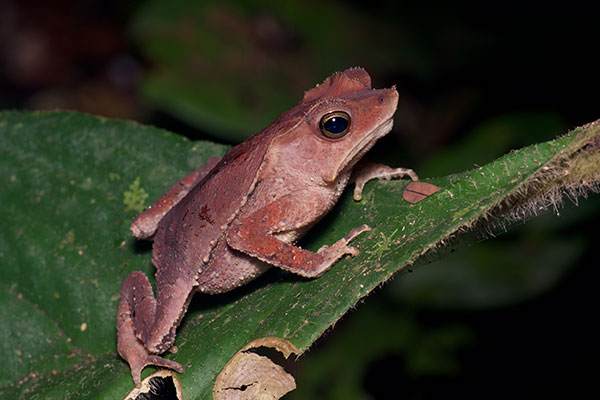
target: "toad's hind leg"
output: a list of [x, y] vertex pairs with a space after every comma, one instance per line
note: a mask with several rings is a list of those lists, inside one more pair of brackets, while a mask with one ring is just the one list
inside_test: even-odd
[[[134, 271], [123, 281], [117, 319], [118, 343], [118, 352], [130, 365], [132, 377], [136, 387], [140, 387], [140, 376], [142, 369], [149, 365], [155, 365], [173, 369], [179, 372], [183, 372], [184, 368], [180, 363], [157, 356], [171, 347], [175, 339], [175, 331], [180, 319], [186, 309], [192, 294], [192, 287], [181, 287], [179, 280], [173, 285], [158, 291], [158, 303], [153, 293], [152, 288], [146, 276], [141, 271]], [[169, 291], [170, 295], [161, 295]], [[159, 288], [163, 285], [156, 284]]]

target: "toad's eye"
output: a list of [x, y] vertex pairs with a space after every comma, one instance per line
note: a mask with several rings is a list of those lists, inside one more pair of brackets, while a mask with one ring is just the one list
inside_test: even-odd
[[346, 112], [340, 111], [336, 111], [325, 114], [321, 119], [319, 125], [320, 130], [323, 135], [328, 138], [335, 139], [339, 138], [345, 135], [348, 131], [350, 127], [350, 116]]

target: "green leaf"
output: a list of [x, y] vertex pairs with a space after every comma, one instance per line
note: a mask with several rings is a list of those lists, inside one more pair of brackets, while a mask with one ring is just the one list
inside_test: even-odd
[[[476, 246], [461, 246], [461, 251], [449, 254], [408, 278], [394, 280], [386, 288], [386, 293], [399, 299], [405, 307], [408, 303], [414, 306], [449, 310], [480, 310], [517, 304], [546, 292], [557, 285], [572, 268], [585, 250], [588, 239], [583, 229], [572, 228], [573, 232], [565, 236], [564, 231], [577, 222], [584, 224], [598, 207], [592, 200], [581, 207], [571, 207], [557, 219], [555, 213], [550, 213], [529, 223], [503, 233], [500, 239], [481, 243]], [[433, 176], [472, 167], [475, 163], [482, 165], [512, 149], [521, 147], [535, 141], [546, 140], [565, 130], [566, 123], [555, 114], [539, 112], [521, 112], [495, 116], [478, 124], [455, 145], [449, 145], [438, 149], [416, 168], [422, 176]]]
[[[77, 398], [122, 398], [133, 387], [128, 367], [117, 355], [115, 324], [120, 282], [130, 271], [141, 270], [153, 277], [150, 246], [132, 239], [128, 227], [134, 214], [124, 202], [128, 192], [147, 193], [151, 203], [171, 184], [211, 156], [224, 154], [226, 147], [206, 142], [192, 142], [171, 133], [138, 124], [71, 113], [0, 113], [0, 156], [1, 172], [0, 213], [3, 227], [0, 239], [0, 321], [4, 327], [0, 332], [3, 357], [0, 396], [4, 398], [52, 399]], [[600, 126], [594, 123], [555, 140], [515, 151], [483, 167], [442, 178], [426, 179], [444, 190], [414, 205], [401, 200], [406, 181], [369, 183], [362, 201], [356, 204], [346, 192], [336, 207], [309, 235], [302, 245], [313, 250], [337, 240], [354, 227], [366, 222], [375, 229], [355, 240], [362, 254], [342, 260], [321, 278], [308, 281], [274, 269], [247, 286], [222, 296], [196, 296], [177, 333], [178, 354], [168, 356], [186, 365], [186, 373], [179, 375], [186, 399], [210, 398], [215, 377], [237, 350], [256, 338], [275, 336], [289, 341], [302, 351], [367, 294], [398, 271], [439, 247], [467, 228], [484, 229], [538, 212], [538, 208], [555, 205], [564, 191], [573, 197], [598, 186]]]

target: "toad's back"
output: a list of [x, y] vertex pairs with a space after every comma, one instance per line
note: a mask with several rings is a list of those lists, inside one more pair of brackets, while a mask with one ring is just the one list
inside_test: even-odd
[[223, 234], [223, 226], [229, 223], [239, 210], [255, 186], [255, 178], [272, 139], [287, 131], [296, 124], [297, 118], [303, 114], [304, 107], [297, 107], [281, 115], [272, 125], [241, 144], [232, 148], [206, 177], [199, 182], [178, 204], [166, 214], [159, 224], [154, 238], [153, 253], [153, 262], [157, 269], [157, 280], [170, 281], [166, 275], [188, 279], [196, 279], [198, 273], [203, 272], [212, 250]]

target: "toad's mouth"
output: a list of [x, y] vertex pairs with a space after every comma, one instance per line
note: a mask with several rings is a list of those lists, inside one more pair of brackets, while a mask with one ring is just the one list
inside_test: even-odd
[[390, 132], [393, 126], [393, 116], [383, 122], [362, 138], [346, 155], [343, 162], [331, 178], [329, 182], [333, 182], [342, 172], [348, 168], [352, 168], [376, 142], [378, 140]]

